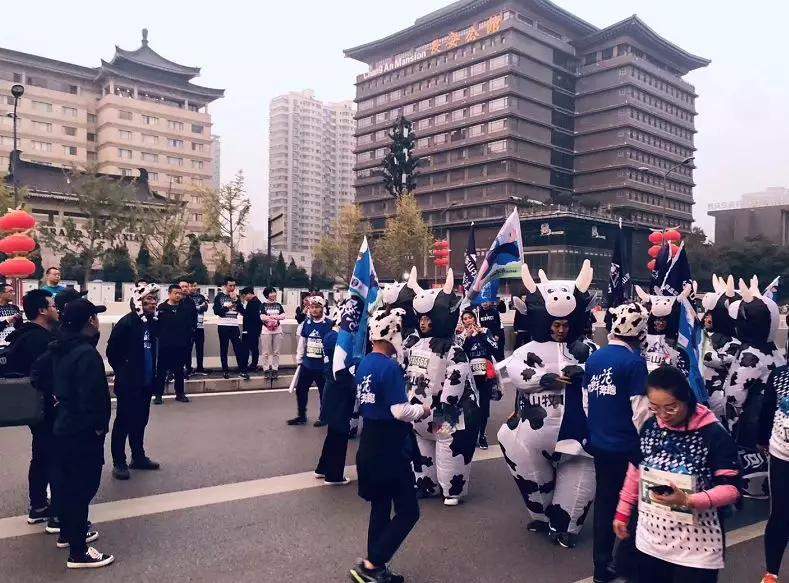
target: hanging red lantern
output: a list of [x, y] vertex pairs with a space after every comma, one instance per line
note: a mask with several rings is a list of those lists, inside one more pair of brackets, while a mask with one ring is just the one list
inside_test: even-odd
[[35, 241], [29, 236], [21, 234], [12, 234], [0, 240], [0, 252], [1, 252], [7, 255], [20, 255], [32, 252], [35, 248]]
[[656, 258], [659, 254], [661, 250], [661, 245], [653, 245], [653, 246], [649, 248], [648, 253], [649, 257]]
[[670, 252], [671, 256], [675, 256], [679, 251], [680, 248], [677, 246], [672, 244], [671, 246], [670, 244]]
[[674, 230], [668, 230], [665, 234], [665, 239], [668, 241], [675, 242], [679, 242], [682, 238], [681, 234], [678, 231]]
[[25, 257], [13, 257], [0, 263], [0, 275], [10, 278], [23, 278], [28, 277], [34, 273], [36, 269], [36, 267], [34, 263]]
[[648, 237], [649, 242], [653, 244], [654, 245], [658, 245], [662, 244], [663, 240], [663, 234], [660, 232], [652, 232]]
[[449, 262], [448, 258], [440, 258], [435, 260], [435, 265], [438, 267], [447, 267], [449, 263]]
[[29, 214], [23, 210], [19, 209], [9, 211], [0, 218], [0, 231], [24, 231], [33, 228], [36, 224], [36, 220]]
[[647, 266], [650, 271], [654, 271], [656, 266], [656, 262], [653, 258], [653, 260], [650, 260], [647, 264]]

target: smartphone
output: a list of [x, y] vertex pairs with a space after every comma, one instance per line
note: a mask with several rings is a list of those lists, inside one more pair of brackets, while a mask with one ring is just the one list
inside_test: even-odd
[[648, 486], [648, 490], [660, 495], [668, 495], [674, 492], [674, 489], [669, 485], [663, 485], [657, 484], [659, 485]]

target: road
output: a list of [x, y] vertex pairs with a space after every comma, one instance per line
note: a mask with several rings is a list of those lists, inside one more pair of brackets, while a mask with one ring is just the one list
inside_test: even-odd
[[[368, 506], [357, 496], [355, 486], [325, 487], [311, 476], [325, 431], [311, 427], [286, 427], [284, 420], [295, 415], [295, 397], [285, 392], [199, 395], [186, 405], [168, 399], [163, 406], [153, 406], [147, 441], [148, 454], [163, 464], [160, 472], [134, 473], [128, 482], [113, 481], [107, 464], [91, 516], [102, 536], [94, 545], [117, 556], [114, 566], [78, 574], [65, 571], [65, 552], [55, 548], [55, 537], [25, 523], [29, 432], [25, 429], [0, 429], [0, 563], [3, 567], [0, 581], [19, 583], [62, 581], [78, 578], [91, 582], [275, 582], [291, 580], [331, 582], [347, 580], [347, 566], [364, 552]], [[567, 550], [549, 544], [543, 537], [526, 532], [527, 515], [497, 447], [493, 446], [474, 463], [467, 503], [448, 509], [435, 500], [421, 502], [422, 518], [392, 564], [413, 583], [465, 582], [470, 583], [541, 581], [556, 583], [578, 583], [591, 575], [591, 531], [586, 530], [577, 549]], [[720, 580], [725, 583], [759, 581], [763, 564], [761, 530], [766, 514], [766, 503], [750, 503], [731, 520], [728, 566]], [[508, 394], [495, 406], [488, 437], [493, 438], [513, 399]], [[310, 413], [314, 416], [317, 393], [312, 392]], [[356, 445], [352, 442], [347, 460], [352, 464]]]

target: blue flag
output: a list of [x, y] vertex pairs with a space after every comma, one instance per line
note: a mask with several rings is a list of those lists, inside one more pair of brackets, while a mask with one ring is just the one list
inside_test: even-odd
[[466, 297], [475, 303], [488, 283], [503, 278], [510, 278], [519, 279], [521, 275], [521, 270], [523, 263], [523, 243], [520, 225], [520, 219], [516, 210], [507, 219], [492, 243], [481, 265], [470, 289], [466, 291]]
[[334, 374], [341, 370], [358, 364], [366, 353], [369, 311], [375, 304], [378, 294], [378, 282], [366, 236], [360, 248], [349, 288], [349, 297], [342, 305], [338, 335], [332, 363], [332, 370]]

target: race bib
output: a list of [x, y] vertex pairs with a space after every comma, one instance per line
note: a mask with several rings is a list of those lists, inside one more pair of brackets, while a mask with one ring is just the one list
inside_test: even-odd
[[470, 365], [473, 376], [482, 376], [486, 375], [487, 371], [487, 360], [483, 358], [475, 358], [470, 361]]
[[323, 342], [321, 338], [307, 338], [306, 349], [306, 358], [322, 359], [324, 355]]

